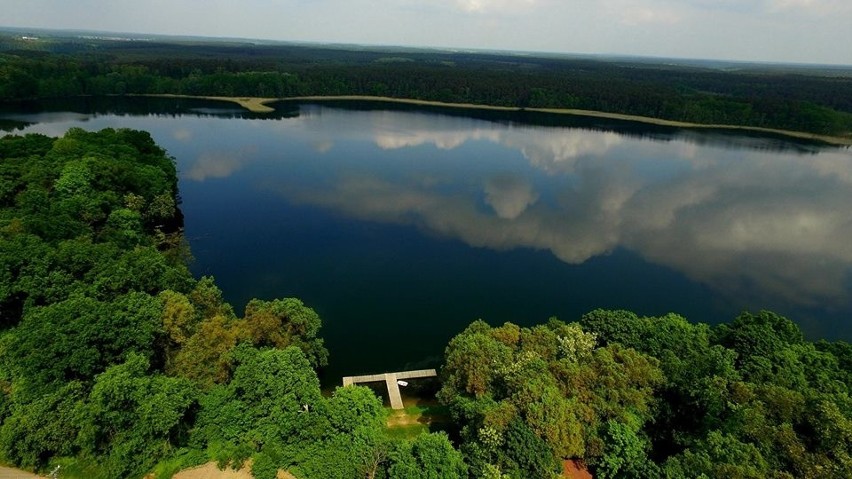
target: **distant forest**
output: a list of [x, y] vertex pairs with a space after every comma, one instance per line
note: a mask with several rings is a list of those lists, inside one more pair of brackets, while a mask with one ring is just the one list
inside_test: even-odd
[[432, 50], [281, 45], [260, 45], [243, 42], [169, 40], [125, 41], [60, 36], [29, 39], [7, 33], [0, 35], [0, 100], [78, 96], [164, 93], [215, 96], [285, 97], [315, 95], [367, 95], [498, 106], [584, 109], [706, 124], [722, 124], [774, 128], [845, 137], [852, 135], [852, 75], [848, 69], [765, 66], [744, 64], [722, 68], [710, 63], [548, 56], [495, 53], [452, 52]]

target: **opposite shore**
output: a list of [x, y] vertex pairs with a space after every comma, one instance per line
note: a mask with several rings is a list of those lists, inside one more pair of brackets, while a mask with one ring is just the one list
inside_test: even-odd
[[304, 96], [273, 98], [181, 95], [176, 94], [143, 94], [127, 96], [138, 96], [197, 99], [229, 102], [234, 103], [251, 112], [258, 113], [270, 113], [276, 110], [268, 104], [283, 101], [309, 101], [313, 102], [336, 101], [353, 101], [406, 104], [418, 106], [515, 112], [520, 111], [603, 118], [679, 128], [725, 130], [739, 130], [782, 135], [798, 139], [813, 140], [839, 146], [852, 146], [852, 137], [830, 136], [798, 131], [739, 125], [715, 124], [705, 124], [668, 120], [659, 118], [577, 109], [541, 108], [527, 108], [465, 103], [454, 103], [424, 100], [362, 95], [322, 96]]

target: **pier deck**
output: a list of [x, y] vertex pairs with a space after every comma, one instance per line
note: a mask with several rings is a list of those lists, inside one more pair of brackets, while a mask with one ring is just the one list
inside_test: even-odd
[[390, 401], [392, 409], [403, 409], [403, 404], [399, 387], [397, 381], [400, 380], [433, 377], [437, 377], [437, 373], [435, 369], [427, 369], [425, 370], [420, 370], [396, 372], [368, 375], [343, 377], [343, 386], [345, 387], [353, 384], [373, 382], [386, 382]]

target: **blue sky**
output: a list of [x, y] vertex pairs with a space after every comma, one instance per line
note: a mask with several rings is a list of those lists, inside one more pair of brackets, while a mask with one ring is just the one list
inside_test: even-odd
[[782, 62], [826, 63], [852, 65], [852, 0], [240, 0], [0, 0], [0, 26], [89, 29], [128, 32], [238, 37], [296, 41], [536, 51]]

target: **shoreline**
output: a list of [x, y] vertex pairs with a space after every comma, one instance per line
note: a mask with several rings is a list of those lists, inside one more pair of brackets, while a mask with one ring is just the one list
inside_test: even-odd
[[813, 140], [837, 146], [852, 146], [852, 137], [833, 136], [790, 130], [741, 125], [713, 124], [704, 124], [633, 115], [590, 110], [551, 108], [525, 108], [466, 103], [454, 103], [437, 101], [362, 95], [316, 96], [300, 96], [275, 98], [208, 96], [165, 94], [143, 94], [127, 96], [139, 96], [198, 99], [229, 102], [234, 103], [253, 113], [269, 113], [276, 110], [269, 103], [285, 101], [308, 101], [312, 102], [355, 101], [389, 103], [446, 108], [514, 112], [526, 111], [531, 112], [590, 117], [634, 122], [662, 126], [690, 129], [737, 130], [780, 135], [798, 139]]

